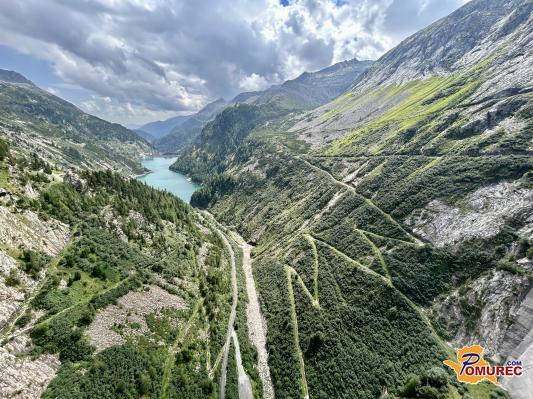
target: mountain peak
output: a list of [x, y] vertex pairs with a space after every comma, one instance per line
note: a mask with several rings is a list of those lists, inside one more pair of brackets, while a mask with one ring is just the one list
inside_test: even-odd
[[11, 83], [20, 83], [25, 84], [34, 85], [33, 82], [32, 82], [19, 73], [14, 71], [8, 70], [0, 69], [0, 81]]
[[417, 79], [423, 79], [434, 76], [442, 76], [476, 63], [489, 55], [498, 47], [507, 44], [514, 45], [511, 36], [521, 24], [526, 29], [533, 5], [529, 0], [472, 0], [448, 16], [437, 21], [407, 38], [375, 62], [354, 84], [354, 92], [360, 92], [383, 83], [401, 83]]

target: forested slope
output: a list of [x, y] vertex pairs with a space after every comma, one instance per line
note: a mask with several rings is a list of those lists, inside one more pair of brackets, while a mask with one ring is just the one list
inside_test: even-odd
[[[0, 359], [2, 366], [1, 397], [15, 397], [76, 398], [157, 397], [166, 398], [217, 398], [221, 389], [219, 382], [221, 356], [226, 338], [232, 295], [230, 266], [232, 257], [213, 223], [173, 195], [150, 188], [144, 184], [110, 171], [66, 171], [17, 146], [7, 136], [0, 136], [0, 288]], [[261, 387], [253, 367], [254, 352], [248, 340], [245, 320], [239, 307], [240, 343], [244, 364], [253, 382], [257, 398], [261, 395]], [[230, 380], [237, 369], [229, 369]]]
[[[461, 386], [441, 362], [453, 354], [453, 348], [477, 342], [485, 346], [487, 358], [500, 363], [510, 356], [527, 356], [514, 350], [530, 346], [527, 330], [511, 322], [531, 292], [532, 252], [531, 248], [532, 148], [531, 46], [532, 4], [527, 1], [507, 2], [476, 0], [411, 37], [383, 57], [354, 83], [351, 89], [333, 101], [308, 113], [256, 122], [246, 134], [241, 120], [212, 132], [218, 121], [203, 132], [210, 137], [188, 154], [192, 165], [196, 159], [209, 167], [202, 171], [203, 187], [193, 197], [192, 204], [208, 208], [227, 224], [234, 225], [254, 245], [254, 270], [268, 327], [268, 346], [275, 394], [285, 397], [318, 397], [375, 398], [387, 392], [394, 397], [465, 397], [488, 398], [494, 385]], [[423, 48], [432, 48], [433, 57], [425, 57]], [[233, 146], [235, 133], [245, 139]], [[505, 396], [499, 389], [491, 397]], [[476, 30], [469, 36], [464, 30]]]
[[39, 88], [16, 72], [1, 70], [0, 75], [0, 133], [8, 136], [12, 145], [37, 154], [50, 164], [65, 168], [72, 167], [86, 169], [102, 169], [112, 168], [126, 175], [138, 174], [144, 171], [139, 162], [140, 158], [151, 154], [153, 150], [147, 142], [136, 134], [120, 125], [111, 123], [83, 112], [70, 103]]

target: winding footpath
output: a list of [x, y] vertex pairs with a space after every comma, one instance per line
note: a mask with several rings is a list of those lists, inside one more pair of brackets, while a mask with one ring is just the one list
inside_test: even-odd
[[219, 236], [223, 242], [230, 256], [231, 272], [232, 298], [232, 305], [230, 315], [228, 322], [228, 326], [222, 361], [220, 380], [220, 390], [219, 399], [225, 399], [226, 384], [227, 378], [227, 371], [229, 352], [231, 345], [231, 339], [233, 338], [234, 345], [236, 353], [236, 359], [238, 375], [238, 385], [239, 399], [253, 399], [253, 393], [250, 380], [244, 369], [240, 352], [240, 348], [234, 326], [236, 315], [236, 310], [238, 303], [238, 297], [237, 274], [235, 256], [233, 249], [226, 236], [219, 227], [215, 227], [220, 225], [209, 212], [203, 212], [209, 219], [213, 221], [213, 229]]

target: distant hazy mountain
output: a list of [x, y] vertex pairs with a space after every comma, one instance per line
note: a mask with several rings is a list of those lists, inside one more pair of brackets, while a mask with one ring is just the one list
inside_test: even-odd
[[305, 72], [295, 79], [289, 80], [278, 86], [274, 86], [264, 91], [241, 93], [233, 99], [232, 103], [245, 103], [257, 105], [268, 104], [273, 104], [279, 107], [295, 110], [306, 109], [311, 109], [331, 100], [348, 89], [357, 77], [368, 69], [372, 65], [373, 61], [360, 61], [356, 59], [340, 62], [316, 72]]
[[188, 116], [186, 120], [172, 129], [167, 135], [155, 140], [153, 143], [157, 150], [164, 152], [171, 153], [179, 151], [180, 149], [193, 142], [200, 133], [205, 124], [215, 116], [215, 115], [229, 104], [224, 99], [220, 98], [201, 109], [198, 113]]
[[150, 143], [154, 143], [153, 142], [155, 139], [153, 135], [142, 130], [137, 128], [132, 130], [140, 136], [140, 137], [144, 139]]
[[163, 121], [159, 121], [151, 122], [141, 126], [134, 131], [141, 131], [149, 134], [149, 136], [144, 135], [140, 135], [151, 142], [160, 138], [166, 135], [176, 127], [182, 124], [189, 119], [189, 115], [185, 116], [178, 116], [167, 119]]
[[16, 147], [35, 153], [48, 162], [68, 167], [76, 167], [86, 169], [103, 169], [112, 168], [127, 174], [138, 173], [143, 170], [138, 161], [139, 158], [152, 152], [150, 145], [132, 131], [118, 124], [111, 123], [83, 112], [72, 104], [39, 88], [23, 76], [15, 72], [0, 70], [0, 132], [4, 133]]
[[272, 87], [264, 91], [250, 92], [241, 93], [228, 103], [218, 99], [215, 103], [210, 104], [194, 116], [194, 120], [189, 121], [177, 127], [165, 137], [154, 143], [157, 149], [166, 152], [175, 152], [194, 142], [207, 122], [213, 118], [218, 112], [230, 105], [245, 104], [260, 106], [268, 105], [275, 114], [281, 114], [292, 111], [310, 109], [329, 101], [345, 91], [353, 83], [355, 79], [371, 65], [373, 61], [360, 61], [356, 59], [343, 61], [316, 72], [305, 72], [296, 79], [287, 81], [280, 85]]

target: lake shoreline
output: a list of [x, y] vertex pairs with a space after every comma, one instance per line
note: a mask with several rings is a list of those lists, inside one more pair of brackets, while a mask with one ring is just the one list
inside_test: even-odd
[[170, 165], [174, 163], [177, 157], [167, 156], [163, 155], [142, 159], [141, 163], [148, 172], [135, 176], [136, 179], [160, 190], [165, 190], [173, 194], [189, 204], [192, 194], [201, 187], [193, 181], [190, 177], [169, 169]]

